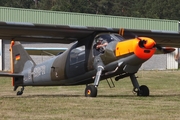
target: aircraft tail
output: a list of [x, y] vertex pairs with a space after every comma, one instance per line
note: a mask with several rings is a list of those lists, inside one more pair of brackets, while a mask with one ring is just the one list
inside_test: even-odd
[[20, 42], [16, 41], [11, 41], [10, 51], [11, 55], [11, 73], [20, 73], [24, 70], [28, 68], [30, 68], [36, 65], [35, 64], [35, 63], [28, 53], [26, 51], [23, 46], [22, 46]]

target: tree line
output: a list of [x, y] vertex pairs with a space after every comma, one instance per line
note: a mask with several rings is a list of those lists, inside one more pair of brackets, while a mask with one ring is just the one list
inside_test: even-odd
[[50, 10], [54, 11], [75, 12], [82, 13], [95, 14], [109, 15], [118, 16], [136, 17], [145, 18], [163, 19], [180, 20], [180, 2], [177, 0], [0, 0], [0, 6], [8, 7], [12, 7], [29, 9], [33, 9]]

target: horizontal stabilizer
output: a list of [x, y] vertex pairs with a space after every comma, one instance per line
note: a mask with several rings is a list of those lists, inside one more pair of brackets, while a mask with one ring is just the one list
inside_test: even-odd
[[0, 72], [0, 77], [23, 77], [23, 75], [22, 74], [18, 74], [7, 72]]
[[58, 55], [67, 50], [69, 48], [37, 48], [29, 47], [25, 47], [25, 49], [28, 53], [30, 55]]

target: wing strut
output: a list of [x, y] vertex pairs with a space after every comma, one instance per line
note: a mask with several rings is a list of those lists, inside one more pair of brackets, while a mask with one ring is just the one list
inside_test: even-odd
[[124, 36], [124, 28], [120, 28], [122, 29], [119, 29], [119, 34], [122, 36]]

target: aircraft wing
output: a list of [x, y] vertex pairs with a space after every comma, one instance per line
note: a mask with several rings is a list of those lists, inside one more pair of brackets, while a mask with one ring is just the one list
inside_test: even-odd
[[129, 29], [122, 29], [124, 30], [124, 34], [123, 37], [127, 38], [135, 36], [137, 37], [138, 36], [149, 37], [155, 40], [157, 44], [158, 44], [165, 47], [180, 47], [180, 32], [176, 31], [167, 31], [151, 30], [145, 30]]
[[68, 49], [69, 48], [39, 48], [25, 47], [25, 50], [29, 53], [27, 54], [34, 55], [56, 55], [60, 54]]
[[[83, 39], [83, 38], [91, 35], [94, 33], [104, 32], [108, 32], [121, 33], [122, 29], [117, 28], [97, 27], [76, 26], [71, 25], [67, 25], [39, 24], [28, 23], [12, 22], [0, 22], [0, 38], [3, 39], [21, 41], [33, 42], [60, 43], [71, 43], [75, 41]], [[143, 37], [148, 37], [153, 38], [156, 42], [158, 44], [163, 46], [176, 47], [180, 47], [180, 33], [175, 31], [165, 31], [147, 30], [127, 29], [123, 29], [124, 33], [123, 32], [125, 38], [132, 38], [132, 34]]]
[[80, 26], [62, 25], [37, 24], [29, 23], [10, 22], [1, 22], [0, 20], [0, 37], [1, 39], [10, 40], [35, 42], [60, 43], [71, 43], [78, 40], [88, 36], [94, 33], [95, 32], [118, 32], [119, 29], [108, 28], [104, 27], [90, 27]]
[[21, 74], [19, 74], [7, 72], [0, 71], [0, 77], [23, 77], [23, 75]]

